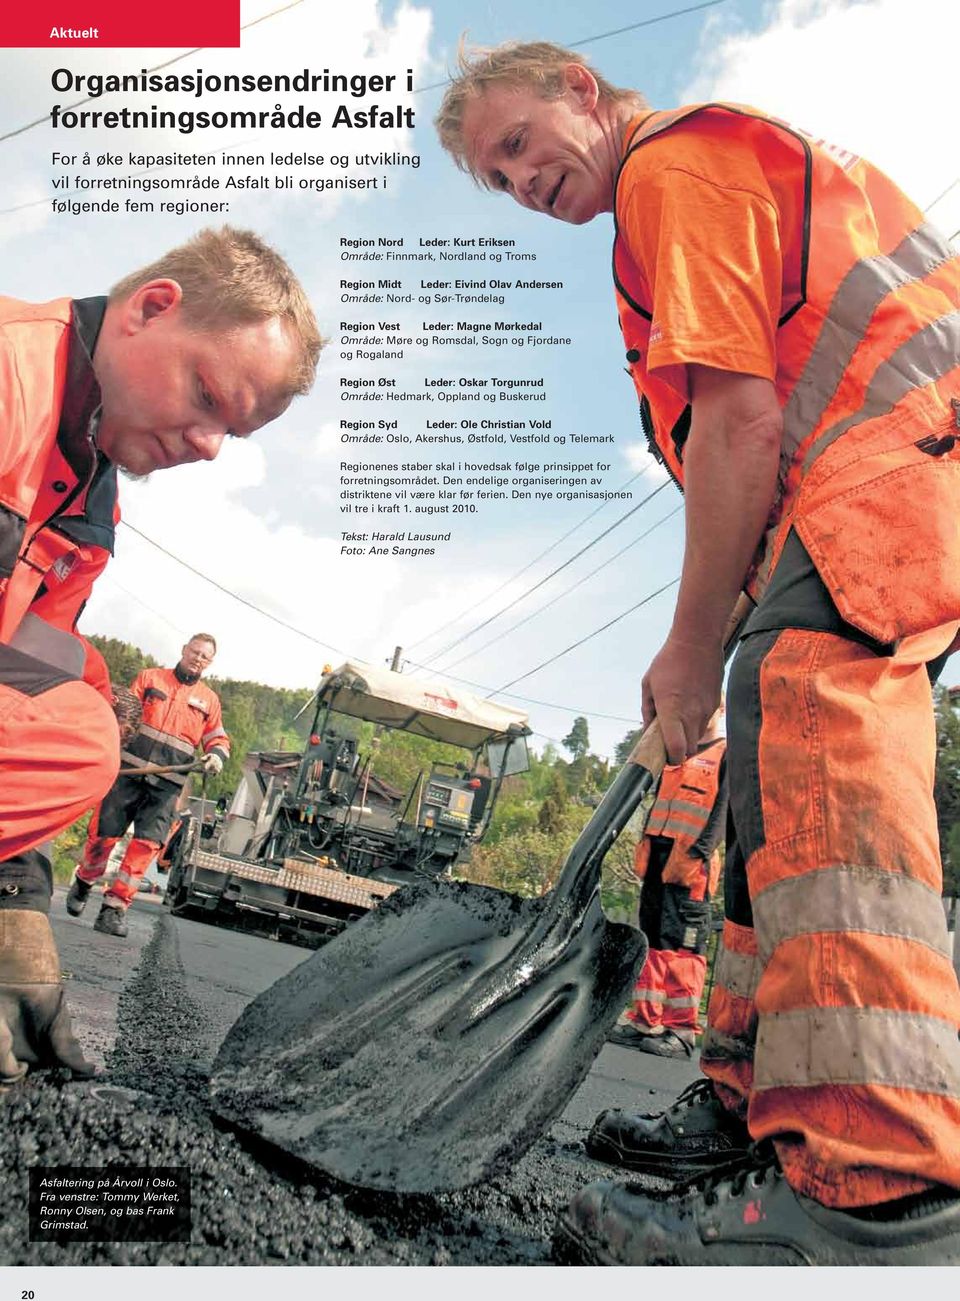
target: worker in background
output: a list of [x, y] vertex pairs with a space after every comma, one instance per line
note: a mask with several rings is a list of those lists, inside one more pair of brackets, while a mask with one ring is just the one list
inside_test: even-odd
[[579, 1192], [561, 1219], [557, 1239], [568, 1258], [613, 1264], [960, 1263], [960, 989], [949, 957], [933, 790], [935, 738], [928, 665], [957, 643], [960, 598], [960, 257], [915, 205], [866, 160], [745, 106], [716, 104], [653, 112], [637, 92], [611, 85], [571, 52], [540, 42], [477, 52], [447, 88], [437, 121], [442, 143], [482, 186], [505, 193], [532, 212], [576, 225], [614, 213], [614, 285], [628, 365], [651, 450], [686, 492], [686, 546], [672, 629], [643, 678], [643, 720], [659, 719], [669, 763], [685, 762], [720, 700], [725, 625], [742, 587], [756, 602], [731, 669], [727, 697], [728, 777], [736, 848], [725, 855], [725, 926], [701, 1059], [709, 1081], [658, 1118], [628, 1118], [616, 1137], [624, 1161], [676, 1179], [724, 1148], [743, 1154], [743, 1164], [668, 1199], [604, 1180]]
[[117, 776], [120, 744], [109, 679], [102, 657], [76, 632], [77, 619], [113, 549], [117, 519], [117, 470], [140, 476], [195, 461], [215, 459], [226, 436], [245, 437], [280, 415], [312, 382], [322, 341], [305, 295], [286, 263], [254, 234], [226, 228], [206, 231], [115, 285], [109, 296], [31, 304], [0, 297], [0, 845], [0, 1086], [18, 1080], [30, 1065], [65, 1065], [87, 1073], [63, 1000], [57, 953], [48, 919], [52, 877], [47, 841], [104, 797]]
[[[111, 852], [132, 822], [134, 830], [115, 878], [107, 885], [94, 929], [122, 939], [128, 932], [126, 913], [151, 862], [157, 858], [177, 815], [178, 800], [188, 779], [186, 771], [121, 775], [92, 816], [83, 853], [66, 898], [66, 910], [75, 917], [83, 912], [94, 884], [105, 874]], [[198, 748], [203, 752], [202, 769], [206, 776], [218, 776], [230, 754], [229, 739], [223, 727], [220, 701], [216, 693], [200, 679], [215, 657], [216, 641], [209, 633], [196, 633], [183, 648], [175, 669], [151, 668], [140, 671], [130, 689], [142, 703], [142, 719], [138, 731], [121, 752], [121, 766], [126, 769], [149, 766], [180, 767], [193, 763]]]
[[681, 764], [665, 768], [642, 835], [635, 848], [635, 871], [642, 884], [638, 921], [651, 947], [636, 983], [632, 1003], [609, 1035], [609, 1041], [659, 1056], [685, 1058], [692, 1057], [699, 1029], [699, 1010], [707, 974], [706, 952], [711, 928], [711, 900], [717, 888], [721, 864], [718, 848], [726, 828], [724, 711], [721, 707], [712, 717], [694, 755]]

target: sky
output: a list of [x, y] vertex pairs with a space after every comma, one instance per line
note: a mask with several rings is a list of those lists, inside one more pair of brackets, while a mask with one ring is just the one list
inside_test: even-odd
[[[240, 50], [198, 51], [169, 71], [395, 73], [412, 69], [414, 91], [346, 101], [413, 108], [413, 128], [248, 133], [53, 129], [47, 122], [17, 130], [84, 93], [51, 89], [51, 73], [139, 72], [183, 55], [179, 50], [0, 51], [0, 147], [6, 183], [0, 213], [1, 292], [32, 301], [102, 293], [117, 279], [210, 222], [210, 217], [153, 213], [70, 216], [51, 213], [50, 196], [95, 197], [72, 188], [82, 168], [53, 161], [53, 153], [314, 153], [351, 155], [349, 175], [381, 178], [377, 189], [319, 194], [299, 188], [300, 177], [338, 175], [337, 167], [250, 167], [252, 173], [292, 175], [296, 189], [229, 191], [229, 222], [254, 229], [282, 252], [303, 281], [328, 341], [313, 392], [249, 441], [227, 443], [216, 462], [157, 473], [144, 483], [122, 483], [117, 553], [83, 614], [81, 630], [125, 639], [169, 664], [194, 630], [213, 631], [220, 645], [215, 673], [310, 691], [325, 666], [349, 657], [383, 663], [401, 646], [405, 671], [439, 678], [528, 710], [538, 745], [562, 741], [578, 713], [588, 717], [592, 749], [607, 756], [638, 719], [641, 675], [667, 633], [682, 556], [681, 500], [643, 451], [633, 386], [625, 374], [609, 270], [612, 223], [608, 215], [578, 229], [543, 220], [477, 188], [441, 153], [431, 124], [462, 33], [483, 46], [509, 39], [550, 39], [580, 50], [614, 83], [639, 88], [657, 108], [717, 98], [752, 104], [871, 159], [893, 177], [949, 236], [960, 229], [960, 179], [953, 133], [960, 7], [937, 0], [728, 0], [640, 28], [634, 25], [688, 7], [678, 0], [580, 4], [541, 0], [445, 0], [436, 4], [356, 0], [347, 7], [306, 0], [244, 31]], [[430, 558], [342, 556], [342, 531], [360, 526], [339, 511], [340, 462], [408, 456], [439, 462], [444, 448], [362, 449], [341, 444], [341, 419], [396, 418], [401, 429], [421, 430], [424, 409], [396, 403], [343, 403], [342, 378], [396, 376], [400, 389], [421, 391], [425, 377], [544, 377], [545, 403], [429, 409], [428, 418], [547, 418], [554, 433], [613, 434], [612, 446], [462, 449], [475, 460], [604, 461], [603, 488], [633, 493], [625, 501], [493, 503], [454, 519], [386, 516], [375, 527], [453, 532]], [[340, 302], [342, 277], [368, 273], [342, 261], [343, 239], [451, 239], [458, 236], [510, 239], [537, 259], [501, 273], [564, 281], [563, 291], [513, 291], [505, 307], [477, 305], [471, 320], [536, 320], [571, 344], [542, 350], [407, 347], [403, 361], [378, 364], [344, 356], [345, 324], [380, 319], [380, 310]], [[424, 320], [459, 320], [459, 312], [412, 303], [392, 311], [402, 334], [419, 337]], [[124, 93], [92, 101], [86, 108], [147, 107], [159, 97]], [[354, 155], [386, 151], [417, 159], [418, 165], [356, 165]], [[228, 107], [235, 100], [162, 96], [162, 107]], [[242, 0], [245, 25], [281, 7], [275, 0]], [[396, 273], [415, 291], [423, 268], [407, 266]], [[218, 163], [221, 180], [245, 169]], [[500, 275], [488, 265], [459, 275]], [[127, 177], [140, 169], [124, 165], [108, 173]], [[343, 96], [317, 97], [322, 110]], [[275, 93], [254, 106], [273, 108]]]

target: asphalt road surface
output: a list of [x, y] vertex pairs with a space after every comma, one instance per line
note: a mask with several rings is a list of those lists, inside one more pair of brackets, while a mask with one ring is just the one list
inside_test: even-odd
[[[217, 1125], [205, 1106], [207, 1074], [223, 1035], [249, 1000], [308, 956], [308, 950], [193, 921], [172, 918], [157, 900], [140, 896], [129, 913], [130, 935], [124, 941], [92, 931], [100, 900], [94, 895], [81, 919], [67, 916], [60, 889], [50, 910], [75, 1027], [86, 1052], [104, 1073], [91, 1083], [66, 1083], [37, 1075], [0, 1103], [0, 1187], [4, 1209], [0, 1231], [0, 1265], [190, 1265], [365, 1264], [549, 1265], [551, 1231], [559, 1210], [582, 1183], [611, 1175], [611, 1169], [585, 1157], [581, 1141], [595, 1114], [606, 1106], [658, 1111], [698, 1074], [695, 1062], [668, 1061], [608, 1044], [562, 1116], [507, 1176], [464, 1192], [433, 1197], [394, 1197], [349, 1188], [317, 1175], [307, 1181]], [[190, 1167], [193, 1176], [190, 1243], [29, 1243], [26, 1203], [29, 1170], [34, 1165], [120, 1165]]]

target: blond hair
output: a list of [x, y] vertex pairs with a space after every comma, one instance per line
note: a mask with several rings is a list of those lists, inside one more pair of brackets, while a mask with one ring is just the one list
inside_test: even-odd
[[458, 52], [459, 74], [452, 78], [434, 122], [442, 146], [452, 157], [460, 169], [469, 173], [483, 185], [486, 181], [473, 169], [467, 156], [463, 135], [463, 119], [468, 102], [481, 96], [493, 85], [532, 89], [538, 97], [548, 100], [560, 99], [568, 88], [564, 70], [571, 63], [585, 67], [596, 80], [602, 101], [634, 103], [638, 111], [647, 106], [644, 97], [636, 91], [614, 86], [580, 56], [556, 44], [548, 42], [510, 42], [493, 48], [475, 47], [468, 49], [462, 37]]
[[192, 635], [188, 640], [187, 645], [198, 640], [208, 643], [212, 646], [215, 655], [217, 651], [217, 643], [215, 638], [209, 633], [201, 632]]
[[109, 302], [122, 301], [151, 280], [168, 279], [178, 282], [183, 293], [181, 306], [184, 322], [194, 329], [222, 332], [279, 318], [288, 328], [297, 346], [297, 357], [287, 391], [289, 396], [308, 392], [314, 380], [317, 362], [324, 343], [311, 307], [298, 280], [283, 258], [252, 232], [224, 226], [219, 229], [207, 228], [145, 267], [124, 277], [110, 290]]

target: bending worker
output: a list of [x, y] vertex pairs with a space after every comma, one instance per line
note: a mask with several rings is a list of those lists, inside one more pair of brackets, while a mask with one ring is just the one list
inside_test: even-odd
[[87, 1072], [63, 1002], [58, 958], [48, 918], [52, 876], [46, 842], [102, 798], [118, 774], [119, 738], [108, 675], [102, 657], [75, 631], [79, 614], [112, 552], [117, 518], [117, 469], [137, 476], [216, 456], [226, 436], [246, 436], [283, 413], [295, 395], [310, 389], [321, 344], [314, 316], [296, 279], [281, 258], [253, 234], [227, 228], [206, 231], [115, 286], [109, 296], [36, 305], [0, 298], [0, 847], [0, 1086], [18, 1080], [31, 1064], [64, 1065]]
[[638, 921], [650, 944], [648, 954], [635, 986], [632, 1002], [609, 1035], [609, 1041], [660, 1056], [686, 1058], [693, 1056], [699, 1025], [699, 1010], [707, 974], [707, 948], [711, 927], [711, 903], [721, 872], [718, 846], [726, 828], [725, 744], [722, 707], [714, 714], [693, 755], [682, 764], [665, 768], [642, 834], [635, 847], [635, 871], [642, 884]]
[[615, 1117], [615, 1144], [628, 1162], [678, 1176], [726, 1145], [762, 1141], [737, 1169], [669, 1200], [603, 1180], [573, 1198], [558, 1231], [565, 1251], [581, 1260], [618, 1263], [960, 1263], [960, 988], [948, 954], [934, 797], [935, 736], [928, 666], [956, 644], [960, 608], [960, 258], [919, 209], [871, 164], [753, 109], [719, 103], [653, 112], [636, 92], [611, 86], [568, 50], [532, 43], [478, 54], [448, 88], [437, 121], [443, 143], [475, 177], [536, 213], [578, 225], [614, 213], [614, 280], [624, 348], [651, 448], [686, 492], [686, 546], [672, 629], [643, 678], [643, 719], [659, 719], [670, 764], [685, 762], [720, 700], [724, 627], [741, 587], [757, 602], [732, 665], [727, 697], [728, 775], [736, 851], [726, 853], [724, 938], [701, 1057], [710, 1082], [657, 1119]]
[[[115, 878], [107, 887], [94, 929], [121, 938], [128, 932], [125, 914], [137, 892], [143, 875], [158, 855], [176, 816], [178, 799], [188, 779], [186, 772], [120, 776], [90, 820], [87, 840], [66, 899], [67, 912], [77, 917], [83, 912], [94, 883], [105, 873], [111, 852], [132, 821], [134, 830]], [[174, 669], [152, 668], [140, 671], [130, 689], [142, 703], [142, 720], [136, 734], [120, 753], [122, 767], [177, 766], [192, 762], [197, 748], [203, 749], [203, 772], [216, 777], [230, 754], [230, 741], [222, 725], [221, 704], [215, 692], [199, 680], [216, 655], [216, 640], [208, 633], [197, 633], [182, 649], [180, 660]]]

